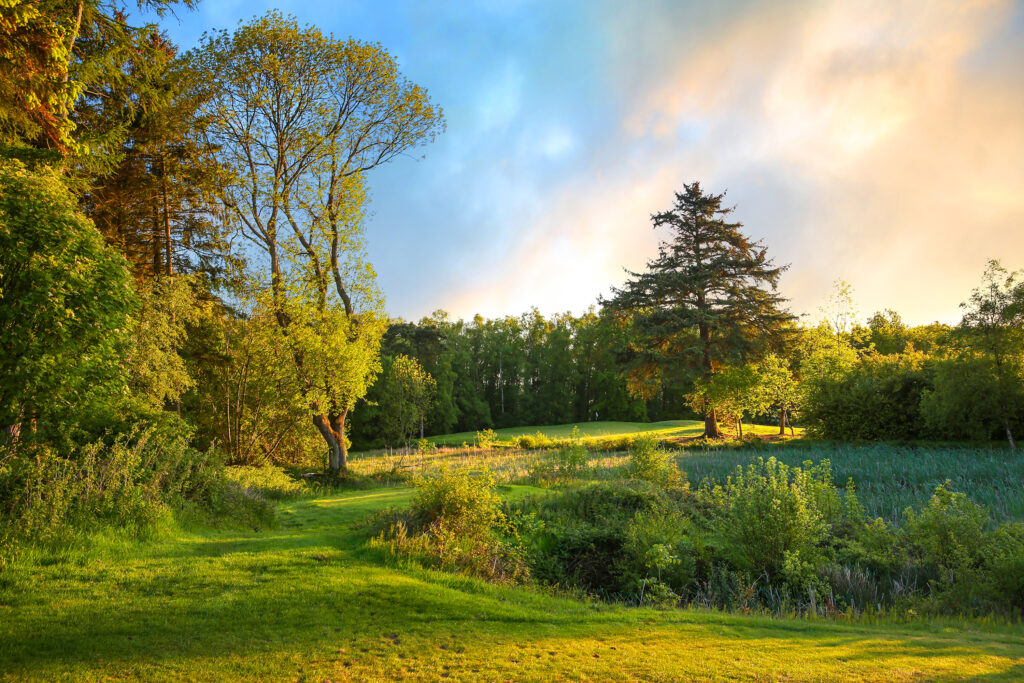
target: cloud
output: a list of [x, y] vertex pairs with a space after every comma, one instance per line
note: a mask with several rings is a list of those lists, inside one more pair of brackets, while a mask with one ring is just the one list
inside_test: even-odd
[[546, 310], [585, 307], [596, 293], [623, 280], [621, 266], [638, 267], [655, 252], [647, 215], [670, 205], [671, 193], [685, 181], [700, 179], [712, 190], [728, 189], [749, 232], [764, 239], [779, 262], [793, 262], [782, 284], [796, 311], [813, 311], [838, 276], [853, 282], [865, 312], [893, 306], [912, 322], [956, 318], [957, 304], [977, 281], [986, 258], [1024, 254], [1024, 74], [1021, 69], [976, 71], [967, 64], [1006, 22], [1012, 6], [1002, 2], [835, 3], [755, 5], [726, 17], [713, 17], [716, 29], [637, 54], [615, 53], [631, 63], [614, 65], [622, 108], [618, 128], [601, 138], [580, 167], [537, 197], [542, 207], [522, 232], [521, 245], [500, 265], [451, 300], [454, 311], [514, 312], [534, 303]]

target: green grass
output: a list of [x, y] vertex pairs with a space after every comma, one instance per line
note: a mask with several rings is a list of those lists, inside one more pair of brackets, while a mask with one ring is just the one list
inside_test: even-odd
[[[696, 437], [703, 433], [704, 425], [703, 421], [691, 420], [672, 420], [652, 423], [603, 421], [555, 425], [514, 427], [494, 430], [498, 437], [499, 442], [510, 442], [518, 436], [531, 436], [540, 433], [551, 439], [563, 439], [571, 437], [574, 427], [578, 427], [580, 436], [593, 438], [630, 436], [642, 433], [652, 433], [663, 438]], [[473, 445], [476, 437], [476, 432], [464, 432], [430, 437], [429, 441], [438, 445], [448, 446]], [[779, 428], [770, 426], [744, 425], [744, 431], [759, 434], [776, 434]]]
[[[91, 550], [56, 556], [38, 550], [17, 559], [0, 584], [0, 680], [244, 680], [355, 681], [404, 678], [412, 680], [632, 680], [1006, 680], [1024, 678], [1024, 628], [975, 622], [853, 623], [777, 619], [684, 610], [658, 611], [579, 601], [520, 588], [488, 585], [476, 580], [387, 561], [383, 555], [366, 547], [367, 532], [360, 522], [376, 510], [408, 501], [408, 488], [389, 488], [282, 501], [277, 528], [264, 531], [214, 530], [178, 531], [160, 541], [140, 543], [110, 535], [96, 539]], [[529, 493], [529, 488], [506, 489], [505, 496]]]

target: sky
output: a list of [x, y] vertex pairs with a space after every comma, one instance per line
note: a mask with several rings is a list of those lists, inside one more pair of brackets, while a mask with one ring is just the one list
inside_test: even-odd
[[833, 1], [479, 0], [304, 0], [300, 2], [207, 0], [160, 23], [183, 49], [194, 47], [205, 30], [229, 28], [273, 8], [337, 36], [379, 43], [397, 58], [403, 75], [424, 88], [445, 113], [447, 130], [419, 156], [399, 159], [368, 174], [373, 203], [366, 227], [369, 257], [377, 270], [390, 315], [415, 320], [439, 308], [457, 317], [518, 315], [535, 306], [544, 313], [585, 311], [655, 256], [662, 233], [652, 229], [650, 214], [668, 209], [684, 183], [699, 181], [706, 190], [725, 193], [746, 233], [763, 241], [775, 263], [790, 265], [779, 284], [792, 312], [814, 318], [838, 278], [851, 284], [860, 318], [890, 307], [912, 324], [958, 321], [958, 305], [980, 281], [987, 258], [998, 258], [1010, 269], [1024, 268], [1024, 1]]

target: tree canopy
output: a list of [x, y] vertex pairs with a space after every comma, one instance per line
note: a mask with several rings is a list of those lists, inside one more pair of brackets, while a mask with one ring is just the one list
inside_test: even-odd
[[[780, 307], [786, 301], [775, 292], [784, 267], [775, 266], [761, 244], [741, 233], [742, 224], [726, 220], [733, 209], [723, 207], [724, 194], [705, 193], [697, 182], [684, 186], [684, 191], [676, 194], [673, 208], [651, 216], [655, 227], [669, 227], [671, 237], [660, 244], [658, 257], [648, 262], [645, 272], [630, 274], [630, 279], [603, 302], [607, 310], [631, 328], [631, 339], [627, 361], [632, 375], [640, 380], [657, 383], [666, 374], [690, 371], [706, 381], [724, 365], [740, 362], [762, 350], [792, 317]], [[714, 406], [705, 409], [705, 434], [710, 437], [720, 437]]]

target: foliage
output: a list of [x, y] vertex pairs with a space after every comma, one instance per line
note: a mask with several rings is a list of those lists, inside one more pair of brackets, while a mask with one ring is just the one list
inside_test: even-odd
[[158, 278], [138, 284], [136, 289], [140, 302], [139, 311], [132, 323], [133, 348], [126, 360], [129, 370], [129, 386], [133, 392], [153, 407], [161, 408], [169, 404], [179, 403], [184, 393], [195, 384], [181, 353], [186, 343], [188, 328], [208, 315], [208, 304], [197, 297], [195, 289], [197, 283], [190, 277]]
[[205, 131], [227, 176], [220, 198], [243, 236], [263, 253], [254, 315], [263, 334], [276, 335], [275, 346], [287, 350], [280, 356], [293, 369], [289, 392], [297, 404], [310, 407], [312, 421], [327, 445], [330, 469], [337, 474], [347, 468], [346, 418], [379, 371], [379, 344], [386, 325], [375, 277], [363, 254], [361, 227], [365, 206], [365, 172], [431, 140], [443, 125], [442, 113], [431, 104], [424, 90], [400, 77], [395, 60], [378, 45], [338, 40], [272, 12], [237, 29], [208, 36], [187, 58], [194, 85], [205, 87]]
[[660, 441], [654, 436], [647, 434], [640, 434], [629, 449], [629, 474], [631, 478], [648, 481], [664, 485], [671, 483], [678, 482], [680, 475], [672, 454], [660, 447]]
[[999, 403], [995, 413], [1002, 422], [1007, 440], [1013, 449], [1015, 444], [1011, 422], [1021, 408], [1022, 385], [1024, 381], [1022, 350], [1024, 346], [1024, 272], [1007, 272], [998, 261], [990, 260], [984, 273], [982, 286], [973, 291], [968, 301], [961, 304], [964, 314], [960, 327], [960, 332], [968, 348], [991, 359], [995, 380], [992, 387]]
[[416, 488], [407, 514], [393, 513], [383, 516], [386, 527], [374, 540], [374, 545], [387, 548], [391, 553], [427, 557], [442, 567], [461, 570], [496, 581], [516, 582], [525, 578], [526, 574], [514, 528], [508, 526], [497, 495], [493, 476], [487, 473], [442, 470], [434, 475], [415, 479]]
[[[742, 224], [726, 222], [731, 209], [722, 207], [724, 195], [706, 194], [696, 182], [676, 194], [673, 209], [653, 215], [654, 227], [669, 226], [672, 231], [671, 239], [661, 244], [658, 258], [648, 263], [645, 273], [631, 273], [631, 279], [605, 303], [606, 309], [630, 329], [629, 347], [634, 375], [646, 379], [683, 371], [693, 371], [706, 382], [724, 365], [736, 364], [750, 354], [759, 352], [793, 318], [779, 308], [784, 300], [774, 292], [784, 267], [775, 267], [762, 245], [741, 234]], [[704, 408], [707, 437], [720, 437], [714, 406]]]
[[383, 375], [385, 389], [381, 404], [381, 409], [385, 417], [384, 422], [389, 441], [408, 444], [413, 435], [422, 424], [435, 401], [436, 382], [422, 367], [417, 360], [404, 355], [398, 355], [391, 360]]
[[[932, 385], [922, 393], [920, 408], [926, 434], [933, 437], [960, 440], [986, 441], [1004, 438], [1008, 424], [1012, 434], [1024, 430], [1024, 373], [1020, 382], [1001, 386], [994, 362], [990, 357], [967, 356], [944, 359], [932, 363]], [[1009, 362], [1011, 367], [1004, 367], [1004, 373], [1018, 363], [1015, 358]]]
[[928, 435], [921, 412], [921, 404], [931, 385], [931, 369], [924, 354], [911, 350], [903, 354], [886, 356], [869, 353], [839, 376], [822, 375], [809, 379], [802, 418], [807, 427], [814, 435], [832, 439], [855, 440], [908, 439], [923, 438]]
[[790, 468], [771, 457], [767, 461], [760, 458], [745, 469], [739, 468], [724, 484], [708, 492], [721, 512], [714, 518], [713, 529], [724, 545], [718, 551], [738, 569], [756, 574], [765, 573], [773, 577], [784, 576], [788, 579], [805, 579], [804, 566], [816, 571], [824, 564], [826, 557], [820, 548], [829, 530], [823, 503], [815, 493], [826, 483], [832, 495], [828, 462], [804, 468]]
[[108, 247], [89, 221], [80, 214], [57, 172], [46, 169], [30, 171], [17, 161], [0, 161], [0, 424], [14, 434], [24, 422], [43, 430], [56, 430], [64, 414], [98, 397], [117, 392], [124, 384], [120, 361], [129, 345], [129, 315], [137, 305], [124, 260]]
[[928, 505], [917, 514], [912, 509], [906, 512], [905, 534], [915, 553], [922, 561], [940, 568], [952, 569], [967, 566], [973, 563], [979, 550], [982, 546], [983, 533], [988, 517], [983, 507], [969, 500], [964, 493], [951, 491], [949, 481], [937, 487]]
[[60, 453], [47, 444], [36, 444], [17, 455], [7, 451], [0, 453], [0, 511], [7, 540], [45, 544], [65, 540], [76, 531], [101, 529], [105, 527], [129, 528], [143, 534], [154, 527], [164, 513], [186, 506], [192, 506], [215, 520], [231, 518], [238, 522], [257, 527], [269, 523], [273, 514], [268, 505], [245, 495], [228, 481], [214, 451], [201, 452], [189, 447], [187, 431], [175, 433], [152, 427], [145, 430], [87, 444], [69, 453]]

